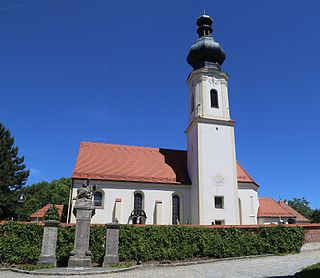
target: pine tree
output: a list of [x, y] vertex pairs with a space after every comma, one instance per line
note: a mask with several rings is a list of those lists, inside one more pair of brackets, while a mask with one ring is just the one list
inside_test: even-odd
[[12, 217], [14, 213], [15, 208], [17, 205], [16, 195], [15, 192], [23, 187], [29, 175], [29, 170], [26, 170], [26, 166], [24, 163], [24, 156], [18, 157], [18, 147], [14, 146], [14, 137], [11, 135], [9, 130], [0, 122], [0, 219], [6, 219]]
[[46, 212], [43, 218], [43, 220], [51, 220], [60, 221], [59, 211], [58, 210], [56, 206], [55, 205], [51, 205], [49, 209]]

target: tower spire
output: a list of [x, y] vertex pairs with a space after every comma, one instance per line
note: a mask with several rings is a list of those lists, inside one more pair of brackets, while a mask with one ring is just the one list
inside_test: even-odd
[[205, 14], [205, 9], [204, 14], [197, 18], [196, 24], [198, 25], [197, 31], [199, 38], [192, 46], [187, 57], [187, 62], [194, 68], [192, 69], [197, 69], [201, 68], [205, 66], [214, 67], [220, 70], [220, 67], [224, 61], [226, 57], [226, 55], [219, 43], [215, 42], [212, 36], [213, 29], [212, 28], [213, 21], [211, 17]]

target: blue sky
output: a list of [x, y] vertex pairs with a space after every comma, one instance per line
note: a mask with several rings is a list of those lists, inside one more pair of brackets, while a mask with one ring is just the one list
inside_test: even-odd
[[280, 198], [306, 197], [313, 207], [319, 207], [320, 137], [319, 125], [320, 111], [318, 104], [320, 100], [319, 70], [320, 58], [320, 22], [318, 1], [222, 1], [138, 1], [68, 0], [0, 0], [0, 103], [0, 119], [11, 131], [31, 173], [28, 184], [44, 180], [50, 180], [64, 176], [71, 176], [79, 145], [82, 140], [178, 149], [186, 149], [186, 138], [184, 132], [187, 126], [187, 87], [185, 81], [192, 68], [186, 62], [186, 56], [190, 47], [197, 38], [195, 20], [205, 9], [214, 19], [214, 37], [225, 49], [228, 56], [222, 68], [230, 74], [229, 91], [232, 118], [236, 121], [237, 158], [260, 185], [259, 195]]

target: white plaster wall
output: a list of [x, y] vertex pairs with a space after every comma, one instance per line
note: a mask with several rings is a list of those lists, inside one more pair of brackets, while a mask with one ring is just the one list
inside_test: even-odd
[[198, 170], [198, 135], [197, 126], [196, 126], [187, 132], [187, 163], [188, 173], [192, 184], [191, 189], [191, 202], [190, 206], [191, 210], [191, 219], [190, 223], [193, 224], [199, 224], [199, 203]]
[[[199, 193], [200, 211], [201, 219], [200, 224], [209, 224], [216, 220], [224, 220], [226, 224], [239, 224], [238, 195], [237, 180], [234, 135], [233, 127], [229, 126], [218, 125], [202, 123], [198, 123], [199, 135], [199, 182]], [[216, 209], [214, 206], [214, 196], [224, 196], [224, 209]]]
[[[162, 201], [162, 224], [172, 224], [172, 196], [175, 192], [180, 196], [181, 204], [180, 211], [181, 209], [181, 224], [186, 223], [187, 219], [190, 221], [191, 217], [190, 202], [191, 204], [190, 197], [191, 185], [176, 185], [144, 183], [133, 182], [131, 183], [127, 182], [91, 181], [97, 184], [97, 190], [101, 190], [104, 194], [103, 203], [103, 208], [96, 208], [95, 214], [92, 219], [92, 223], [100, 223], [100, 224], [112, 222], [115, 203], [116, 198], [121, 198], [121, 217], [117, 220], [122, 224], [128, 224], [130, 214], [133, 210], [134, 197], [134, 193], [138, 191], [142, 192], [144, 196], [143, 204], [143, 208], [147, 215], [146, 224], [154, 224], [154, 218], [156, 211], [156, 200]], [[74, 183], [73, 196], [76, 196], [76, 190], [84, 182], [80, 180], [75, 180]], [[71, 223], [75, 223], [75, 218], [72, 214]], [[71, 204], [75, 205], [75, 199]]]
[[241, 213], [241, 220], [240, 224], [247, 225], [253, 224], [257, 224], [257, 216], [259, 205], [258, 195], [257, 191], [258, 187], [255, 184], [251, 183], [239, 183], [238, 186], [238, 191], [241, 207], [239, 207], [239, 209]]

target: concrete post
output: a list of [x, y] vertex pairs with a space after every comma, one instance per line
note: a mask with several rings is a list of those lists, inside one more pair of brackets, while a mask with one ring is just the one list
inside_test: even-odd
[[56, 251], [57, 237], [59, 222], [54, 220], [46, 220], [48, 221], [44, 221], [44, 231], [43, 236], [41, 253], [38, 261], [37, 264], [48, 264], [56, 266]]
[[108, 265], [117, 264], [119, 261], [118, 249], [119, 243], [119, 232], [120, 224], [116, 223], [110, 223], [106, 224], [106, 252], [104, 258], [103, 267], [107, 267]]
[[68, 267], [92, 267], [91, 257], [91, 253], [89, 250], [89, 245], [90, 225], [91, 219], [95, 211], [93, 202], [90, 199], [85, 201], [77, 201], [74, 207], [74, 214], [76, 217], [76, 230], [75, 235], [74, 248], [69, 259], [68, 263]]

